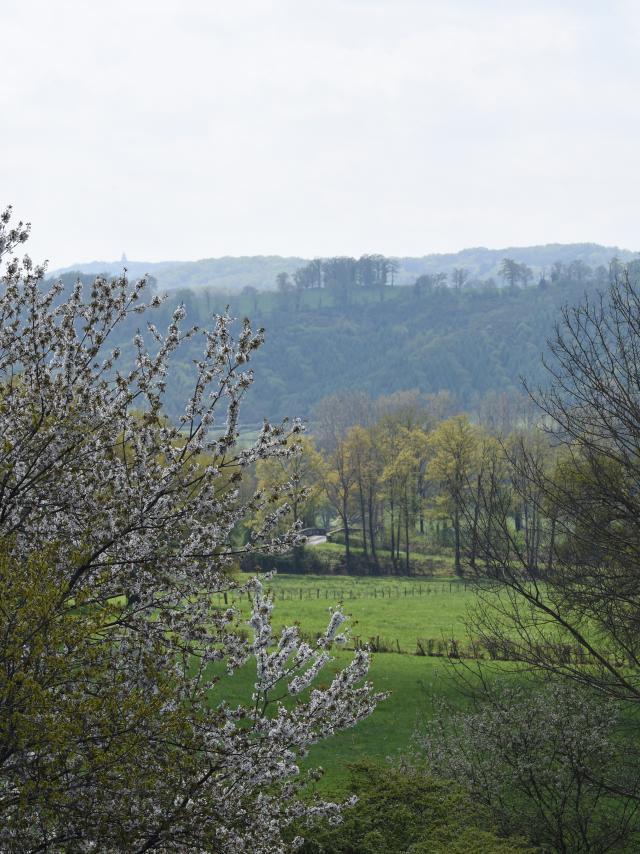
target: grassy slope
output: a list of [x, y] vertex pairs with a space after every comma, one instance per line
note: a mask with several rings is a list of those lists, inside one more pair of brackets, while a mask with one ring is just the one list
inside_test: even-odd
[[[411, 748], [411, 738], [418, 721], [432, 712], [434, 700], [445, 698], [453, 703], [461, 702], [452, 678], [451, 669], [446, 660], [387, 653], [374, 654], [370, 677], [376, 690], [390, 693], [388, 698], [382, 702], [371, 716], [353, 728], [342, 732], [312, 748], [305, 765], [309, 767], [323, 766], [326, 773], [320, 784], [321, 789], [332, 789], [341, 784], [347, 776], [346, 763], [366, 757], [383, 761], [401, 752], [408, 752]], [[246, 702], [250, 696], [255, 672], [250, 664], [230, 678], [224, 677], [219, 684], [219, 692], [230, 703]], [[349, 652], [339, 651], [332, 668], [346, 665], [352, 656]], [[319, 684], [327, 683], [331, 675], [328, 669]]]
[[[269, 583], [277, 597], [273, 623], [276, 627], [298, 621], [305, 631], [319, 631], [325, 626], [330, 605], [337, 604], [342, 594], [345, 611], [351, 614], [355, 633], [365, 638], [371, 635], [397, 637], [404, 648], [414, 651], [416, 636], [438, 638], [452, 633], [457, 637], [464, 636], [466, 615], [476, 596], [462, 586], [440, 581], [422, 583], [422, 595], [404, 596], [404, 590], [417, 592], [419, 586], [413, 579], [294, 576], [277, 576]], [[376, 690], [389, 692], [389, 696], [368, 719], [312, 749], [308, 765], [325, 767], [326, 774], [320, 784], [321, 788], [332, 789], [346, 778], [346, 763], [365, 756], [381, 760], [401, 752], [410, 751], [412, 734], [420, 717], [431, 714], [433, 701], [444, 698], [453, 703], [462, 702], [452, 678], [451, 667], [446, 659], [378, 652], [374, 657], [370, 675]], [[252, 689], [253, 668], [249, 665], [231, 679], [223, 679], [219, 687], [228, 701], [237, 702], [248, 698]], [[336, 654], [336, 666], [346, 664], [350, 657], [348, 650]], [[331, 677], [327, 671], [324, 682]], [[374, 589], [379, 595], [373, 599]]]
[[443, 639], [452, 636], [459, 639], [465, 636], [465, 623], [469, 610], [475, 604], [475, 593], [456, 581], [434, 581], [418, 582], [414, 579], [393, 577], [373, 578], [367, 577], [277, 575], [268, 583], [275, 595], [274, 625], [278, 627], [298, 622], [306, 633], [321, 632], [326, 625], [330, 608], [342, 603], [344, 612], [349, 615], [353, 634], [364, 640], [376, 636], [394, 643], [398, 640], [402, 651], [415, 652], [417, 638]]

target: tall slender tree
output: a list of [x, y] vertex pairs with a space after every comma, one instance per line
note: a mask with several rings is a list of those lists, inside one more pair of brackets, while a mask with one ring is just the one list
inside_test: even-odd
[[473, 473], [477, 463], [478, 433], [467, 417], [462, 415], [440, 422], [428, 438], [431, 455], [427, 469], [428, 477], [440, 487], [440, 495], [453, 523], [454, 537], [454, 567], [457, 574], [462, 574], [462, 547], [463, 509], [465, 498], [468, 494]]

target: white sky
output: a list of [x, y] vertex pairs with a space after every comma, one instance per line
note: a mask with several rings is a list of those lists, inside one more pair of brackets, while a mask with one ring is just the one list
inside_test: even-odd
[[356, 255], [367, 251], [414, 255], [480, 245], [499, 247], [549, 242], [594, 241], [639, 249], [640, 166], [640, 2], [636, 0], [507, 0], [160, 0], [0, 0], [0, 204], [13, 203], [16, 213], [34, 224], [29, 250], [35, 259], [49, 258], [53, 267], [82, 260], [118, 258], [123, 250], [134, 260], [192, 259], [230, 254]]

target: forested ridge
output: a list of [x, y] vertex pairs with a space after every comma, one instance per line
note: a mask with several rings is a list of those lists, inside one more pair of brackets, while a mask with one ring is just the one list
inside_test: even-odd
[[[462, 409], [472, 410], [486, 393], [522, 391], [521, 376], [534, 384], [543, 377], [540, 359], [563, 305], [579, 303], [584, 296], [608, 288], [611, 271], [601, 266], [595, 270], [584, 264], [563, 265], [559, 262], [548, 277], [523, 287], [515, 276], [512, 286], [498, 287], [487, 281], [460, 287], [446, 286], [438, 274], [418, 276], [411, 286], [299, 288], [293, 285], [280, 291], [262, 293], [249, 286], [234, 296], [208, 291], [181, 290], [170, 293], [158, 314], [164, 323], [178, 304], [183, 303], [190, 323], [204, 325], [212, 313], [228, 311], [237, 318], [247, 316], [266, 329], [266, 344], [255, 357], [254, 369], [258, 382], [243, 409], [243, 423], [247, 425], [290, 415], [312, 420], [314, 407], [323, 397], [337, 392], [359, 390], [374, 398], [403, 390], [416, 389], [424, 393], [451, 392]], [[180, 357], [173, 383], [167, 387], [167, 410], [173, 417], [179, 414], [177, 407], [192, 376], [194, 352], [187, 346]], [[134, 319], [120, 330], [115, 341], [127, 354]], [[70, 272], [62, 277], [69, 288], [78, 275]]]
[[[55, 270], [56, 275], [71, 272], [114, 275], [119, 275], [124, 265], [133, 277], [147, 273], [155, 277], [161, 289], [171, 290], [185, 287], [194, 289], [211, 288], [236, 292], [248, 285], [261, 289], [275, 289], [275, 276], [282, 271], [292, 273], [309, 260], [294, 256], [264, 255], [211, 257], [193, 261], [168, 261], [154, 262], [129, 260], [124, 254], [120, 260], [78, 263]], [[433, 253], [420, 256], [394, 256], [392, 260], [397, 265], [396, 284], [412, 284], [416, 276], [441, 272], [449, 275], [455, 268], [464, 268], [473, 278], [499, 278], [502, 259], [506, 257], [530, 266], [536, 277], [548, 270], [556, 260], [567, 265], [577, 260], [594, 268], [608, 264], [614, 256], [627, 263], [637, 254], [625, 249], [592, 243], [553, 244], [512, 247], [501, 249], [475, 247], [449, 253]]]

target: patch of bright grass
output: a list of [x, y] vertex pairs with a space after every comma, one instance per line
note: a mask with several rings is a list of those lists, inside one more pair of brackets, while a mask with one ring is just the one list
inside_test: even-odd
[[[390, 577], [303, 576], [278, 574], [266, 583], [275, 596], [274, 625], [277, 630], [284, 625], [299, 624], [304, 632], [311, 635], [325, 629], [332, 608], [340, 605], [349, 618], [350, 633], [362, 642], [377, 638], [384, 646], [410, 653], [415, 653], [418, 639], [446, 640], [452, 638], [463, 641], [467, 634], [466, 622], [476, 601], [474, 588], [458, 581], [418, 581], [412, 578]], [[229, 601], [248, 614], [249, 606], [247, 600], [230, 597]]]
[[[477, 600], [472, 587], [456, 580], [419, 582], [412, 578], [276, 575], [266, 583], [275, 596], [273, 622], [276, 632], [284, 625], [298, 623], [306, 634], [324, 631], [332, 607], [341, 604], [344, 612], [349, 614], [352, 634], [364, 641], [372, 637], [395, 643], [408, 654], [416, 651], [416, 638], [465, 639], [467, 615]], [[417, 722], [433, 713], [434, 701], [444, 699], [456, 706], [465, 702], [452, 676], [452, 668], [448, 659], [393, 653], [375, 653], [373, 657], [370, 677], [376, 691], [389, 692], [389, 698], [381, 703], [372, 716], [356, 726], [314, 746], [304, 766], [322, 766], [326, 772], [318, 787], [326, 791], [338, 788], [347, 776], [346, 763], [367, 757], [382, 761], [412, 750], [411, 741]], [[223, 677], [212, 693], [212, 702], [218, 702], [223, 698], [232, 703], [248, 702], [255, 677], [253, 662], [231, 677]], [[328, 683], [335, 669], [345, 666], [351, 658], [350, 650], [338, 650], [332, 665], [320, 676], [319, 685]], [[248, 615], [249, 605], [246, 599], [230, 597], [229, 602]]]

